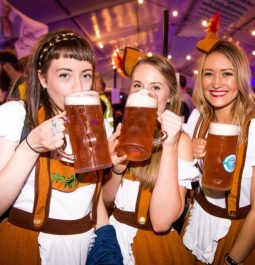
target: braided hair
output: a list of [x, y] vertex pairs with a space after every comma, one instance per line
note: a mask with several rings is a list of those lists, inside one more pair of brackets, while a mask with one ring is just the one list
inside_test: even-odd
[[90, 44], [78, 34], [70, 30], [57, 30], [46, 34], [38, 40], [34, 47], [28, 63], [28, 77], [26, 94], [27, 94], [26, 106], [27, 112], [26, 121], [26, 125], [30, 130], [38, 125], [37, 114], [39, 107], [44, 106], [46, 118], [47, 119], [55, 115], [56, 111], [56, 107], [49, 97], [46, 89], [43, 88], [38, 78], [39, 70], [42, 76], [47, 77], [47, 73], [50, 67], [52, 60], [62, 58], [70, 58], [82, 61], [87, 61], [92, 64], [93, 74], [95, 70], [95, 57]]

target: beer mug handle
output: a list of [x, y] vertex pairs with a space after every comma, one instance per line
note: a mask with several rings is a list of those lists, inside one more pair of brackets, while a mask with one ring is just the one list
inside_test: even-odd
[[153, 142], [153, 146], [155, 147], [161, 145], [163, 141], [167, 139], [168, 135], [167, 132], [163, 131], [162, 132], [162, 136], [158, 138], [155, 139], [154, 137]]
[[199, 170], [201, 174], [203, 174], [204, 168], [204, 159], [196, 159], [196, 161], [195, 165]]
[[56, 150], [59, 155], [64, 158], [70, 160], [74, 162], [74, 154], [67, 154], [63, 149], [63, 147], [61, 147]]
[[70, 145], [70, 141], [69, 136], [67, 133], [64, 138], [64, 145], [59, 148], [56, 149], [56, 154], [58, 154], [58, 157], [55, 158], [59, 158], [59, 156], [61, 161], [61, 157], [63, 158], [71, 161], [74, 162], [74, 154], [69, 154], [64, 151], [64, 147], [65, 149], [68, 144], [67, 143], [68, 141]]

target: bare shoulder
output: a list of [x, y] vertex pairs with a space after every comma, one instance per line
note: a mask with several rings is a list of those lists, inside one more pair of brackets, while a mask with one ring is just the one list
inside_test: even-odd
[[178, 155], [180, 159], [188, 161], [192, 161], [193, 160], [192, 147], [192, 142], [189, 136], [184, 132], [182, 132], [180, 136], [178, 148]]

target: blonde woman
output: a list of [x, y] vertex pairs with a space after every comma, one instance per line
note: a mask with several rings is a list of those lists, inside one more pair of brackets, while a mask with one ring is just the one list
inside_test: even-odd
[[[183, 239], [184, 243], [190, 251], [192, 260], [190, 264], [225, 264], [229, 265], [238, 264], [254, 264], [255, 256], [254, 246], [255, 242], [255, 231], [254, 227], [255, 211], [254, 207], [255, 199], [255, 138], [254, 102], [250, 84], [250, 72], [248, 60], [243, 50], [232, 42], [220, 40], [208, 51], [202, 55], [199, 64], [199, 73], [196, 79], [195, 88], [193, 97], [196, 108], [188, 119], [187, 131], [193, 139], [193, 156], [201, 161], [204, 157], [206, 152], [206, 141], [205, 137], [198, 136], [200, 132], [206, 131], [205, 126], [211, 121], [222, 123], [239, 125], [241, 129], [237, 150], [238, 153], [243, 147], [244, 152], [242, 158], [236, 167], [234, 172], [237, 176], [236, 181], [237, 185], [233, 184], [230, 191], [223, 193], [203, 188], [200, 180], [194, 205], [187, 222], [187, 226], [183, 231]], [[241, 170], [237, 175], [236, 170]], [[200, 124], [199, 120], [204, 121]]]
[[[113, 166], [111, 179], [104, 185], [103, 192], [104, 201], [108, 204], [114, 201], [115, 206], [110, 221], [116, 230], [118, 240], [124, 260], [124, 264], [155, 264], [159, 265], [172, 264], [189, 264], [185, 258], [186, 251], [177, 232], [172, 227], [173, 222], [178, 219], [184, 209], [186, 189], [191, 187], [191, 180], [196, 177], [197, 171], [192, 162], [192, 155], [191, 142], [188, 136], [181, 132], [181, 118], [178, 114], [180, 109], [180, 95], [177, 86], [175, 71], [171, 63], [165, 58], [158, 55], [141, 59], [135, 66], [131, 74], [131, 82], [130, 93], [143, 89], [154, 91], [158, 98], [158, 120], [160, 125], [155, 128], [156, 133], [160, 127], [169, 135], [160, 148], [154, 148], [152, 156], [148, 160], [138, 163], [128, 163], [126, 156], [118, 157], [116, 153], [116, 148], [121, 130], [120, 124], [110, 140], [110, 144]], [[140, 210], [144, 215], [140, 216]]]

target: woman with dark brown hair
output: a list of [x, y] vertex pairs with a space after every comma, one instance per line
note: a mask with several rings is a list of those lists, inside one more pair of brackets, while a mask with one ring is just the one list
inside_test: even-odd
[[[93, 51], [88, 42], [78, 34], [69, 30], [58, 30], [42, 36], [37, 42], [30, 57], [26, 96], [26, 101], [10, 101], [0, 106], [0, 214], [4, 213], [11, 206], [9, 217], [0, 224], [0, 264], [5, 265], [41, 264], [53, 265], [60, 264], [85, 265], [89, 249], [93, 243], [95, 236], [94, 230], [108, 224], [108, 217], [100, 195], [100, 190], [102, 179], [102, 171], [79, 174], [75, 173], [73, 164], [56, 159], [52, 154], [58, 148], [64, 145], [64, 138], [66, 114], [64, 110], [64, 97], [74, 91], [91, 90], [93, 85], [95, 66], [95, 60]], [[86, 178], [90, 173], [96, 176], [92, 182]]]

